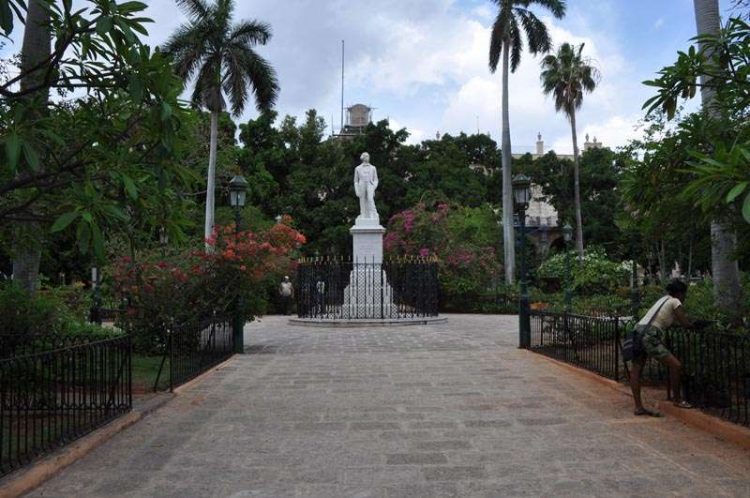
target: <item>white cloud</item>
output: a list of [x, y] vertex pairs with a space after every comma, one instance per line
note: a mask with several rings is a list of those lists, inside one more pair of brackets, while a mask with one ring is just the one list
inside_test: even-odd
[[[638, 127], [638, 121], [642, 117], [639, 113], [627, 116], [620, 116], [618, 115], [607, 118], [602, 121], [592, 122], [580, 127], [578, 131], [578, 141], [579, 149], [583, 151], [583, 147], [587, 134], [593, 142], [595, 140], [612, 149], [625, 145], [630, 140], [641, 137], [641, 131]], [[572, 154], [573, 150], [572, 145], [572, 137], [568, 126], [567, 134], [555, 136], [550, 148], [560, 154]]]
[[653, 26], [654, 30], [659, 30], [664, 24], [664, 18], [658, 18], [655, 22]]
[[[361, 102], [374, 106], [376, 119], [390, 118], [393, 127], [404, 126], [411, 132], [411, 142], [434, 137], [434, 133], [488, 132], [498, 141], [500, 133], [501, 73], [489, 74], [488, 60], [489, 33], [497, 7], [491, 3], [453, 0], [380, 0], [368, 3], [362, 0], [284, 0], [282, 8], [277, 0], [236, 1], [235, 19], [257, 19], [270, 23], [274, 34], [268, 45], [257, 49], [278, 71], [281, 88], [278, 113], [303, 116], [306, 109], [315, 108], [338, 128], [340, 101], [341, 39], [346, 40], [346, 105]], [[640, 115], [640, 105], [648, 95], [639, 82], [647, 77], [636, 59], [628, 59], [616, 36], [612, 36], [613, 26], [620, 22], [613, 15], [618, 4], [612, 0], [602, 0], [581, 6], [570, 3], [568, 17], [562, 21], [543, 16], [554, 43], [585, 43], [585, 53], [595, 61], [603, 76], [595, 92], [586, 96], [578, 120], [580, 137], [589, 132], [608, 145], [620, 145]], [[552, 101], [542, 95], [539, 80], [539, 59], [525, 52], [519, 70], [510, 76], [510, 120], [514, 147], [533, 146], [537, 132], [542, 132], [546, 141], [563, 151], [570, 150], [569, 129], [565, 116], [555, 113]], [[150, 27], [152, 44], [162, 43], [184, 19], [172, 0], [149, 0], [148, 16], [157, 21]], [[255, 109], [249, 108], [241, 119], [255, 115]]]

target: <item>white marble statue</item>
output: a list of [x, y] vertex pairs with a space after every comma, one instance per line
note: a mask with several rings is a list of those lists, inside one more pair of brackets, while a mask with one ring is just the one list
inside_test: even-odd
[[354, 179], [354, 186], [355, 192], [360, 202], [360, 215], [358, 218], [379, 220], [379, 216], [376, 209], [374, 198], [376, 189], [378, 185], [378, 179], [376, 167], [369, 163], [370, 157], [368, 153], [364, 152], [360, 157], [362, 163], [355, 168]]

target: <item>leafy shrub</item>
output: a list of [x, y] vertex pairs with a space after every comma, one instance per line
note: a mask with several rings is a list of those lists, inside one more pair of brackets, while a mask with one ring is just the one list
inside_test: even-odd
[[165, 332], [176, 325], [217, 316], [226, 316], [234, 312], [237, 300], [241, 297], [241, 312], [248, 321], [265, 311], [269, 275], [276, 275], [281, 271], [289, 272], [293, 263], [289, 254], [305, 242], [305, 237], [289, 226], [289, 218], [260, 233], [247, 230], [235, 235], [234, 226], [217, 227], [209, 243], [212, 248], [211, 252], [204, 252], [203, 248], [180, 251], [166, 257], [156, 254], [148, 254], [136, 263], [126, 257], [117, 262], [113, 270], [113, 281], [117, 298], [128, 305], [118, 320], [118, 325], [132, 334], [135, 349], [140, 352], [153, 352], [163, 345]]
[[54, 296], [46, 295], [42, 293], [32, 296], [12, 283], [4, 283], [0, 288], [0, 316], [2, 316], [2, 334], [26, 334], [59, 333], [66, 320], [67, 311], [61, 301]]
[[490, 207], [470, 208], [438, 202], [432, 205], [421, 203], [412, 208], [394, 215], [389, 221], [384, 244], [386, 255], [393, 257], [413, 256], [438, 258], [442, 302], [441, 306], [444, 311], [476, 311], [486, 305], [493, 306], [486, 301], [494, 296], [494, 289], [502, 275], [497, 253], [500, 233], [495, 214]]
[[[607, 259], [605, 250], [595, 247], [586, 250], [583, 260], [583, 264], [579, 265], [576, 255], [571, 254], [571, 272], [573, 279], [573, 291], [579, 295], [603, 295], [616, 293], [619, 288], [629, 284], [631, 262], [617, 262]], [[566, 273], [566, 253], [560, 253], [549, 258], [538, 268], [537, 273], [538, 278], [557, 279], [565, 283]]]
[[64, 298], [68, 289], [59, 290], [55, 289], [41, 291], [34, 295], [29, 294], [12, 283], [0, 284], [0, 314], [3, 318], [0, 334], [27, 335], [55, 335], [71, 337], [83, 337], [93, 340], [103, 339], [111, 336], [116, 332], [86, 322], [85, 317], [80, 316], [79, 310], [69, 307]]

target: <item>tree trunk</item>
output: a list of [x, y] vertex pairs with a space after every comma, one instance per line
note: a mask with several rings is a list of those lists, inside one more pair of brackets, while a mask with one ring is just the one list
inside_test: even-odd
[[583, 264], [584, 251], [582, 217], [581, 206], [580, 183], [580, 165], [579, 150], [577, 142], [576, 119], [574, 108], [570, 115], [574, 157], [574, 196], [576, 220], [576, 245], [578, 254], [579, 264]]
[[737, 239], [734, 229], [730, 225], [715, 220], [711, 224], [711, 249], [715, 304], [735, 320], [741, 307], [741, 296], [742, 292], [738, 262], [736, 258]]
[[210, 252], [212, 248], [207, 241], [213, 235], [214, 221], [215, 196], [216, 159], [217, 153], [218, 127], [219, 111], [211, 111], [210, 134], [209, 164], [208, 171], [205, 214], [204, 236], [206, 241], [206, 252]]
[[502, 137], [501, 141], [502, 165], [502, 209], [503, 231], [505, 278], [506, 284], [513, 284], [515, 277], [515, 242], [513, 220], [513, 204], [511, 158], [511, 144], [509, 118], [509, 54], [510, 44], [506, 39], [503, 44], [502, 79]]
[[[21, 52], [21, 71], [24, 75], [20, 82], [20, 90], [25, 91], [42, 83], [47, 70], [46, 65], [36, 71], [28, 72], [31, 68], [48, 59], [51, 53], [51, 36], [48, 26], [49, 18], [41, 0], [31, 0], [28, 4], [24, 35]], [[14, 228], [13, 256], [13, 277], [15, 282], [29, 293], [35, 293], [38, 287], [39, 271], [44, 234], [41, 225], [37, 222], [25, 222]], [[37, 92], [30, 93], [25, 99], [30, 111], [28, 115], [32, 121], [46, 114], [49, 97], [49, 89], [45, 88]]]
[[[711, 224], [711, 250], [715, 305], [732, 316], [737, 316], [741, 300], [741, 285], [739, 267], [736, 257], [736, 234], [728, 222], [715, 218]], [[710, 34], [717, 36], [720, 32], [719, 0], [694, 0], [694, 6], [697, 30], [698, 35]], [[716, 91], [703, 85], [700, 92], [704, 111], [710, 116], [717, 116], [718, 112], [713, 106]], [[701, 76], [701, 83], [705, 83], [705, 78]]]

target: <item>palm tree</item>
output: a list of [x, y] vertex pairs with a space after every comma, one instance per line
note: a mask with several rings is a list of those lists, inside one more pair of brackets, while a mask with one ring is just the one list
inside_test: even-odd
[[[712, 270], [714, 282], [715, 299], [718, 306], [726, 311], [732, 316], [736, 316], [741, 302], [741, 294], [742, 290], [738, 263], [735, 255], [737, 251], [737, 241], [736, 234], [730, 223], [715, 218], [711, 224], [711, 234]], [[721, 27], [718, 0], [694, 0], [694, 8], [698, 35], [708, 35], [719, 36]], [[701, 95], [703, 110], [711, 117], [721, 117], [720, 112], [714, 105], [715, 91], [710, 85], [701, 87]]]
[[580, 188], [580, 164], [576, 125], [576, 111], [580, 109], [583, 101], [583, 94], [592, 92], [595, 88], [599, 77], [599, 71], [586, 59], [582, 57], [583, 43], [576, 47], [564, 42], [559, 48], [556, 55], [551, 54], [546, 56], [541, 63], [542, 72], [540, 76], [544, 93], [548, 95], [553, 94], [555, 101], [555, 108], [557, 112], [564, 112], [571, 124], [574, 158], [574, 195], [576, 222], [576, 240], [579, 262], [583, 262], [583, 239]]
[[231, 105], [232, 113], [236, 116], [243, 112], [251, 92], [255, 97], [257, 109], [262, 112], [269, 110], [275, 103], [279, 89], [275, 71], [268, 62], [254, 51], [256, 44], [265, 45], [271, 36], [270, 25], [256, 21], [243, 21], [233, 24], [234, 0], [217, 0], [212, 5], [203, 0], [176, 0], [177, 4], [186, 11], [190, 20], [178, 28], [165, 44], [164, 50], [172, 56], [177, 75], [186, 81], [196, 78], [192, 99], [193, 105], [206, 108], [211, 114], [210, 141], [204, 233], [206, 240], [210, 237], [213, 229], [218, 123], [220, 113], [226, 109], [225, 93]]
[[547, 8], [558, 19], [564, 17], [566, 0], [492, 0], [498, 7], [498, 13], [492, 28], [489, 55], [489, 64], [492, 74], [496, 71], [502, 54], [502, 139], [501, 143], [502, 155], [502, 204], [505, 278], [507, 283], [513, 283], [515, 271], [515, 259], [511, 162], [511, 142], [510, 138], [508, 85], [509, 71], [514, 73], [520, 64], [523, 47], [522, 32], [525, 34], [529, 50], [533, 55], [550, 51], [551, 41], [545, 25], [529, 8], [533, 4]]

